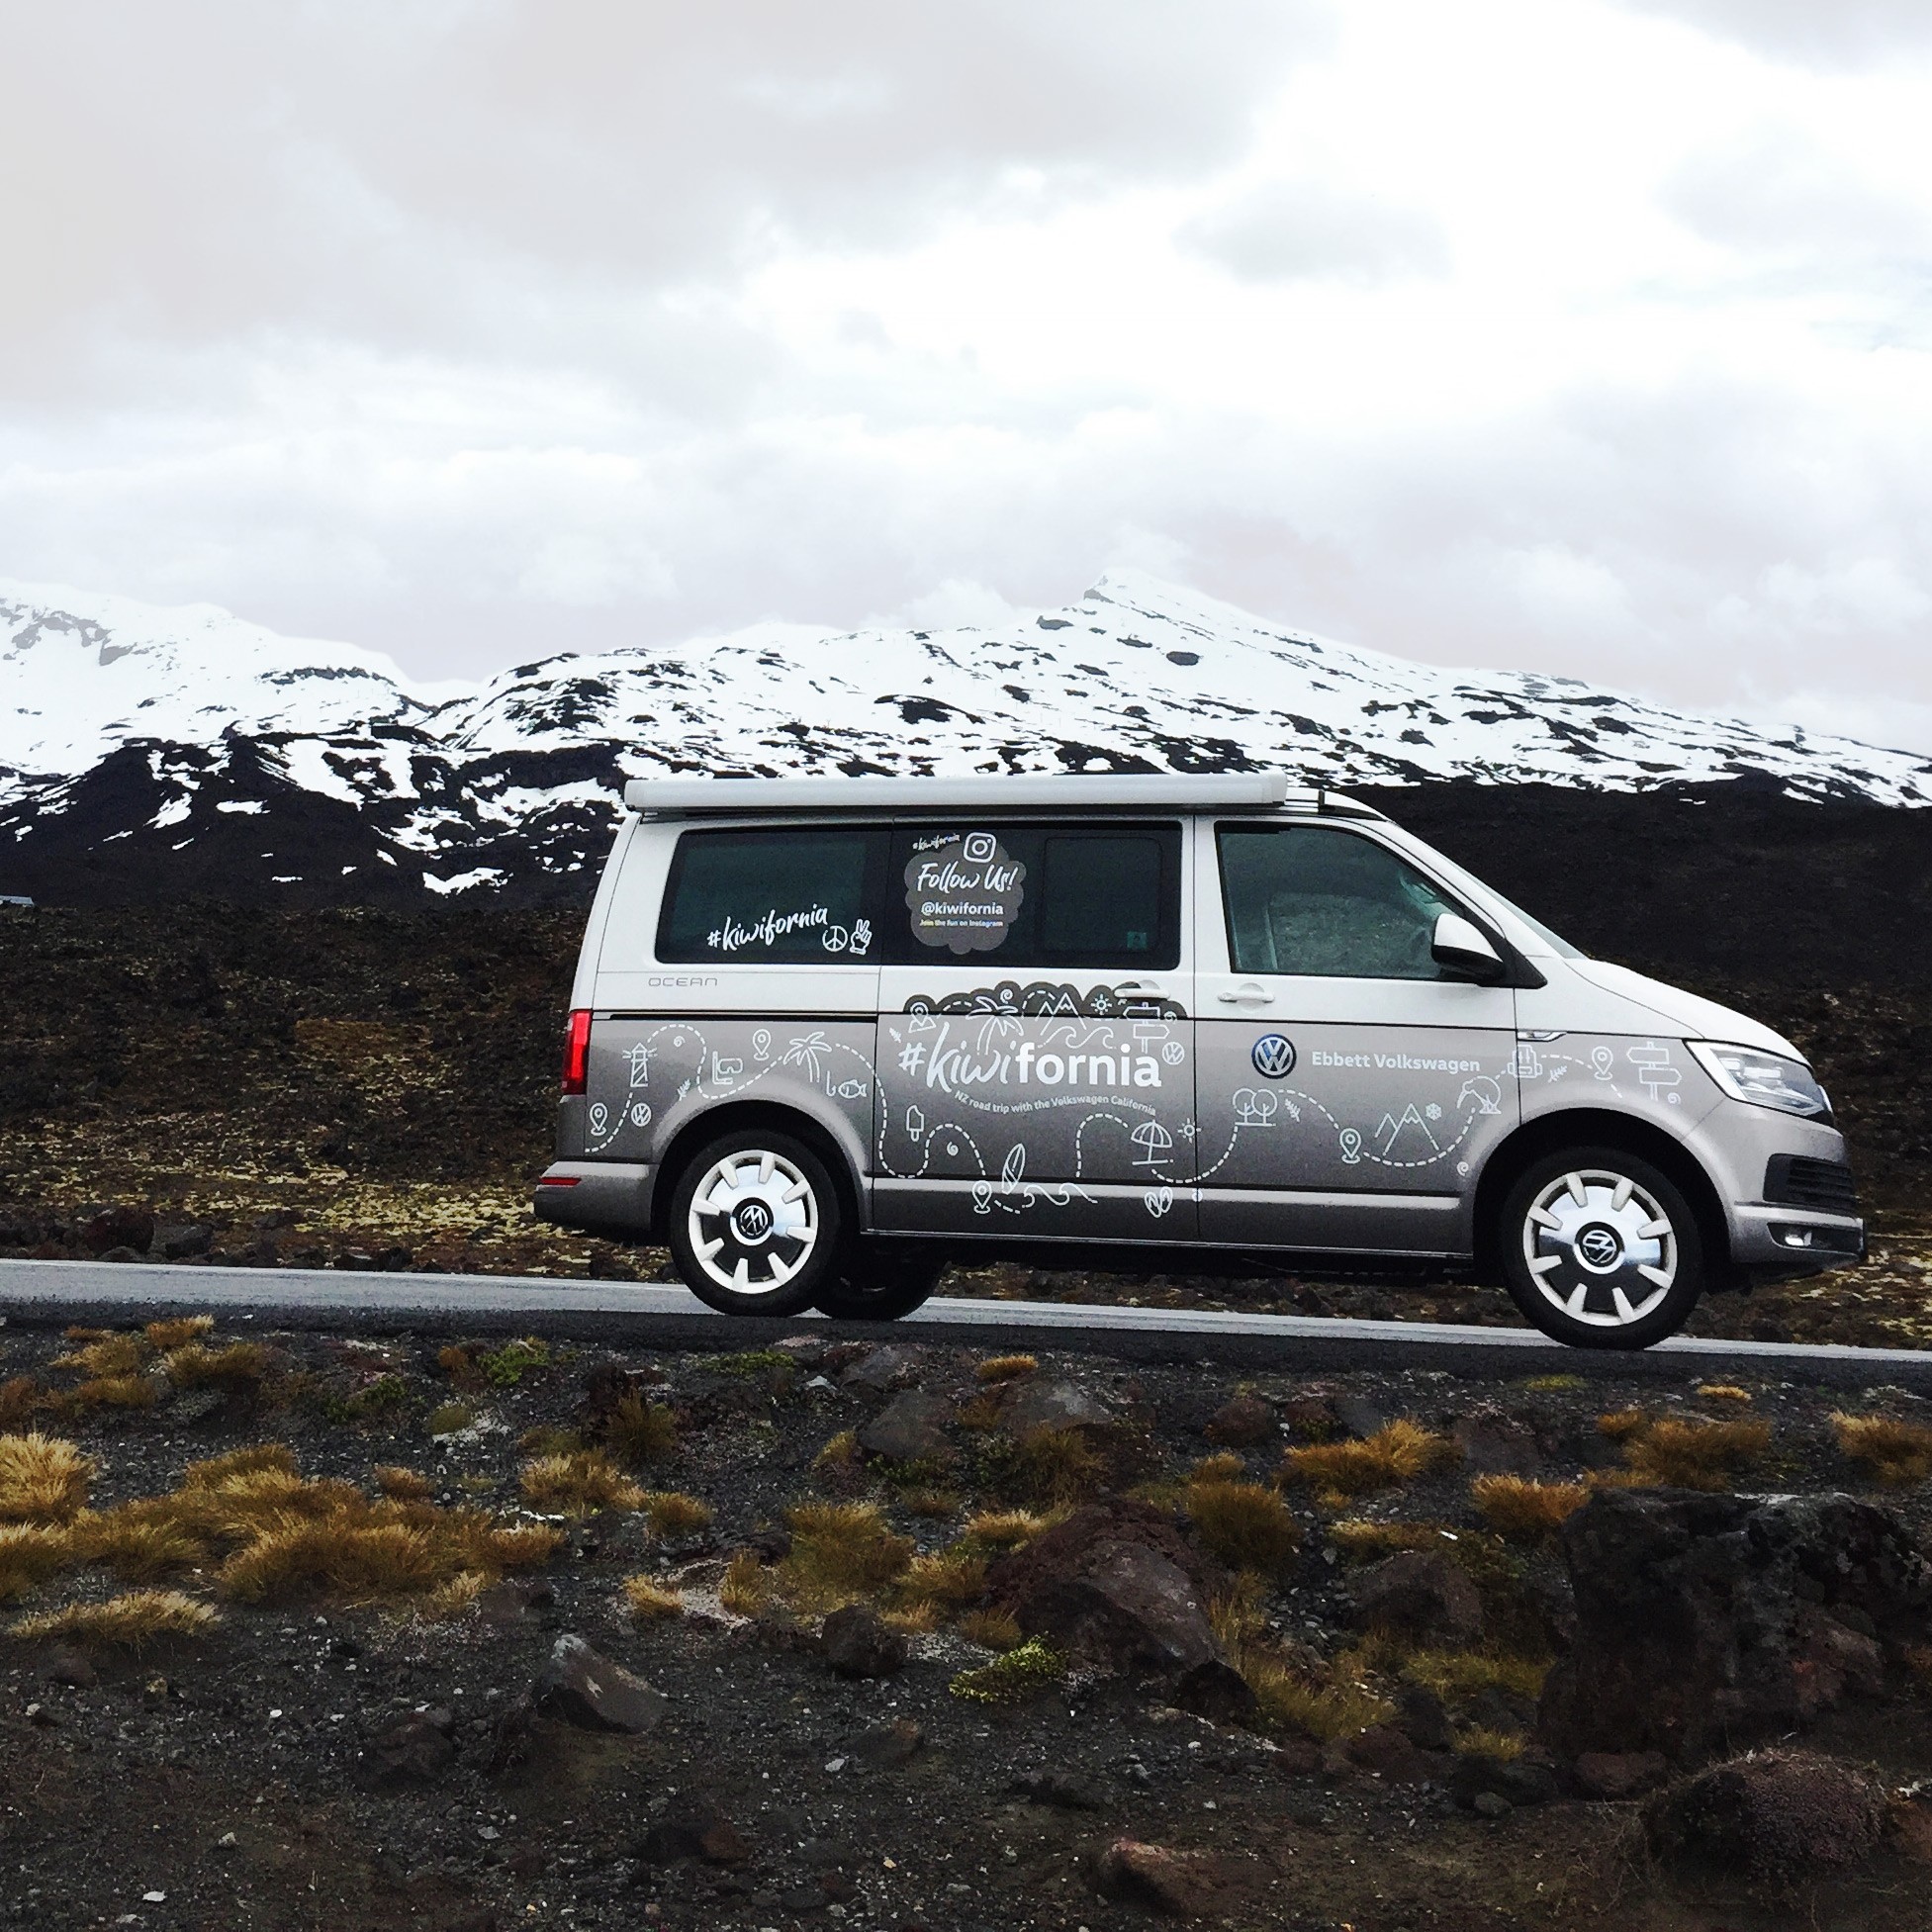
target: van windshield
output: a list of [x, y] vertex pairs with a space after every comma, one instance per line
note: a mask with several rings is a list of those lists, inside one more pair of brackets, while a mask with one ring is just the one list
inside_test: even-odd
[[1566, 959], [1587, 959], [1591, 956], [1565, 939], [1491, 886], [1432, 848], [1427, 848], [1429, 860], [1446, 877], [1515, 918], [1544, 942], [1555, 956]]

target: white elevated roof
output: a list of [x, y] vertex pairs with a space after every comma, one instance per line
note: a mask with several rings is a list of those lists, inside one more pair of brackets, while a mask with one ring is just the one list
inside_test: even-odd
[[664, 816], [772, 815], [800, 811], [879, 813], [941, 811], [1060, 813], [1200, 810], [1342, 810], [1352, 815], [1377, 816], [1370, 810], [1309, 787], [1291, 786], [1285, 775], [1265, 772], [1223, 774], [1092, 774], [908, 778], [745, 778], [637, 780], [626, 783], [623, 802], [634, 811]]

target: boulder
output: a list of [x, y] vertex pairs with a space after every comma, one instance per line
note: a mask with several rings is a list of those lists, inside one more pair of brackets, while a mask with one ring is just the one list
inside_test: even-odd
[[1585, 1796], [1608, 1801], [1618, 1801], [1633, 1798], [1665, 1782], [1669, 1772], [1667, 1761], [1657, 1752], [1636, 1753], [1584, 1753], [1571, 1768], [1576, 1786]]
[[665, 1697], [633, 1674], [598, 1653], [579, 1635], [561, 1635], [533, 1687], [532, 1700], [537, 1713], [592, 1731], [642, 1733], [654, 1728], [669, 1704]]
[[111, 1250], [124, 1247], [136, 1250], [137, 1254], [144, 1254], [152, 1244], [155, 1233], [155, 1217], [144, 1208], [130, 1203], [103, 1209], [84, 1222], [79, 1230], [81, 1244], [95, 1255], [104, 1255]]
[[1106, 1402], [1070, 1381], [1029, 1378], [1011, 1384], [999, 1406], [999, 1426], [1020, 1438], [1041, 1431], [1084, 1427], [1107, 1427], [1117, 1421], [1116, 1413]]
[[1214, 1910], [1223, 1887], [1218, 1861], [1204, 1853], [1185, 1853], [1128, 1838], [1118, 1838], [1104, 1848], [1094, 1866], [1094, 1884], [1101, 1896], [1120, 1902], [1139, 1904], [1172, 1916], [1197, 1917]]
[[897, 1718], [871, 1726], [853, 1741], [853, 1755], [869, 1768], [876, 1770], [896, 1769], [910, 1762], [924, 1746], [925, 1738], [922, 1726], [910, 1718]]
[[853, 1680], [874, 1679], [890, 1675], [902, 1668], [909, 1653], [906, 1635], [883, 1622], [876, 1612], [865, 1605], [851, 1605], [833, 1611], [825, 1618], [820, 1637], [821, 1653], [836, 1674]]
[[950, 1457], [952, 1450], [943, 1428], [953, 1416], [950, 1404], [915, 1388], [901, 1392], [877, 1415], [858, 1429], [859, 1444], [868, 1456], [900, 1463]]
[[416, 1711], [387, 1726], [371, 1739], [363, 1751], [358, 1769], [363, 1784], [376, 1791], [392, 1791], [431, 1784], [453, 1765], [457, 1756], [452, 1736], [455, 1720], [446, 1707]]
[[1651, 1851], [1666, 1862], [1712, 1866], [1739, 1873], [1756, 1882], [1784, 1886], [1845, 1869], [1876, 1850], [1888, 1817], [1885, 1789], [1864, 1770], [1804, 1750], [1783, 1749], [1750, 1754], [1705, 1768], [1658, 1793], [1645, 1807], [1644, 1824]]
[[1417, 1643], [1453, 1647], [1462, 1647], [1481, 1639], [1485, 1618], [1480, 1594], [1466, 1573], [1448, 1554], [1437, 1550], [1403, 1551], [1365, 1570], [1354, 1580], [1351, 1592], [1356, 1620], [1363, 1627], [1385, 1631]]
[[1395, 1725], [1377, 1724], [1334, 1741], [1324, 1755], [1324, 1766], [1334, 1774], [1352, 1769], [1376, 1775], [1393, 1784], [1422, 1784], [1434, 1776], [1434, 1766], [1419, 1747]]
[[1478, 1754], [1462, 1753], [1455, 1758], [1450, 1780], [1450, 1792], [1459, 1805], [1491, 1815], [1500, 1815], [1481, 1801], [1487, 1796], [1501, 1799], [1511, 1808], [1536, 1805], [1552, 1801], [1558, 1794], [1558, 1781], [1549, 1762], [1526, 1753], [1516, 1759], [1494, 1758]]
[[987, 1587], [994, 1606], [1008, 1610], [1027, 1632], [1047, 1635], [1100, 1668], [1149, 1670], [1178, 1675], [1208, 1662], [1225, 1663], [1204, 1609], [1214, 1581], [1210, 1569], [1189, 1546], [1172, 1517], [1148, 1505], [1114, 1497], [1084, 1509], [992, 1567]]
[[1377, 1434], [1389, 1425], [1390, 1417], [1381, 1405], [1366, 1397], [1353, 1394], [1340, 1394], [1330, 1399], [1330, 1406], [1338, 1429], [1347, 1436], [1363, 1438]]
[[[926, 1364], [930, 1351], [924, 1346], [913, 1344], [886, 1344], [869, 1348], [845, 1368], [840, 1378], [843, 1385], [852, 1388], [883, 1392], [909, 1386], [916, 1381]], [[828, 1364], [837, 1351], [828, 1351]]]
[[1074, 1810], [1101, 1810], [1107, 1808], [1111, 1795], [1107, 1788], [1091, 1776], [1059, 1767], [1018, 1774], [1011, 1781], [1008, 1790], [1035, 1803], [1057, 1808]]
[[667, 1864], [689, 1858], [715, 1865], [734, 1865], [750, 1858], [753, 1849], [730, 1817], [712, 1799], [700, 1794], [681, 1794], [673, 1796], [636, 1846], [635, 1855], [648, 1864]]
[[1919, 1640], [1932, 1602], [1932, 1571], [1897, 1517], [1884, 1509], [1843, 1496], [1746, 1498], [1684, 1492], [1605, 1490], [1565, 1522], [1560, 1540], [1575, 1602], [1577, 1635], [1544, 1684], [1537, 1733], [1560, 1757], [1656, 1752], [1683, 1766], [1789, 1732], [1848, 1698], [1883, 1693], [1888, 1661]]
[[1527, 1426], [1496, 1409], [1481, 1409], [1459, 1420], [1450, 1433], [1462, 1451], [1465, 1464], [1472, 1474], [1511, 1474], [1529, 1478], [1539, 1474], [1544, 1463], [1535, 1434]]
[[1446, 1751], [1453, 1745], [1453, 1732], [1444, 1704], [1435, 1693], [1421, 1685], [1405, 1683], [1397, 1693], [1395, 1725], [1420, 1749], [1426, 1751]]
[[1203, 1434], [1210, 1440], [1224, 1447], [1242, 1449], [1263, 1446], [1280, 1440], [1280, 1425], [1271, 1406], [1260, 1397], [1250, 1394], [1240, 1394], [1233, 1397], [1219, 1409], [1203, 1427]]

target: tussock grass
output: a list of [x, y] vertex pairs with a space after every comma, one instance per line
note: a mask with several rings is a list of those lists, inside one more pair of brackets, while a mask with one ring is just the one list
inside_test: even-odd
[[1299, 1526], [1278, 1493], [1257, 1483], [1216, 1478], [1193, 1482], [1185, 1492], [1184, 1507], [1198, 1540], [1211, 1555], [1231, 1569], [1252, 1571], [1270, 1576], [1280, 1575], [1300, 1546]]
[[970, 1549], [956, 1545], [949, 1549], [913, 1557], [899, 1583], [900, 1603], [904, 1609], [927, 1603], [941, 1610], [954, 1610], [973, 1604], [984, 1594], [987, 1570], [986, 1559]]
[[683, 1493], [658, 1491], [643, 1493], [641, 1507], [653, 1534], [662, 1537], [692, 1534], [710, 1527], [715, 1517], [711, 1507], [701, 1500]]
[[1669, 1419], [1654, 1422], [1624, 1437], [1623, 1452], [1630, 1486], [1683, 1488], [1718, 1492], [1730, 1488], [1737, 1476], [1759, 1462], [1773, 1437], [1771, 1424], [1757, 1421], [1714, 1422]]
[[983, 1384], [997, 1384], [1032, 1375], [1037, 1372], [1039, 1366], [1038, 1357], [1029, 1353], [1012, 1353], [984, 1359], [975, 1368], [976, 1377]]
[[731, 1558], [719, 1586], [720, 1604], [728, 1612], [744, 1617], [756, 1617], [769, 1607], [771, 1600], [771, 1575], [753, 1550], [741, 1549]]
[[0, 1603], [22, 1595], [69, 1565], [73, 1559], [70, 1531], [64, 1526], [40, 1523], [0, 1523]]
[[137, 1650], [165, 1636], [200, 1636], [220, 1624], [220, 1612], [207, 1604], [177, 1591], [134, 1591], [103, 1602], [78, 1604], [17, 1620], [12, 1627], [15, 1635], [30, 1639], [62, 1639], [87, 1644], [114, 1645]]
[[83, 1413], [94, 1410], [142, 1411], [156, 1406], [157, 1394], [153, 1381], [143, 1373], [88, 1377], [71, 1390], [70, 1398], [73, 1409]]
[[682, 1593], [640, 1573], [624, 1580], [621, 1590], [629, 1614], [641, 1624], [683, 1615], [685, 1605]]
[[437, 1360], [455, 1387], [468, 1393], [481, 1393], [489, 1384], [479, 1362], [476, 1349], [468, 1344], [451, 1343], [438, 1350]]
[[1369, 1437], [1292, 1448], [1285, 1454], [1282, 1473], [1286, 1480], [1310, 1485], [1324, 1504], [1338, 1505], [1360, 1495], [1404, 1485], [1459, 1459], [1460, 1451], [1452, 1440], [1400, 1418]]
[[969, 1518], [965, 1526], [965, 1541], [989, 1549], [1003, 1551], [1023, 1547], [1052, 1524], [1049, 1517], [1022, 1510], [980, 1511]]
[[1023, 1634], [1016, 1619], [1006, 1610], [988, 1608], [969, 1610], [961, 1617], [957, 1626], [960, 1634], [967, 1640], [995, 1652], [1007, 1652], [1017, 1647], [1023, 1640]]
[[944, 1610], [936, 1601], [922, 1599], [882, 1612], [881, 1619], [885, 1624], [908, 1635], [931, 1634], [939, 1629], [944, 1619]]
[[127, 1582], [151, 1583], [173, 1570], [189, 1568], [203, 1561], [208, 1552], [202, 1539], [178, 1523], [150, 1518], [136, 1506], [96, 1515], [84, 1512], [69, 1529], [69, 1547], [79, 1561], [104, 1563]]
[[1106, 1475], [1106, 1458], [1080, 1428], [1038, 1429], [1016, 1443], [997, 1439], [982, 1452], [981, 1467], [988, 1488], [1014, 1502], [1037, 1507], [1071, 1506], [1093, 1493]]
[[679, 1440], [675, 1411], [667, 1405], [652, 1403], [635, 1390], [620, 1398], [602, 1427], [602, 1442], [609, 1453], [625, 1468], [636, 1470], [669, 1460], [677, 1453]]
[[1589, 1490], [1582, 1484], [1538, 1482], [1504, 1473], [1478, 1477], [1470, 1487], [1474, 1508], [1488, 1525], [1509, 1540], [1531, 1542], [1544, 1539], [1588, 1500]]
[[423, 1621], [434, 1622], [448, 1621], [459, 1615], [473, 1604], [491, 1580], [486, 1573], [474, 1570], [460, 1571], [420, 1599], [414, 1613]]
[[291, 1596], [306, 1586], [323, 1586], [361, 1600], [424, 1592], [447, 1579], [447, 1570], [424, 1530], [404, 1522], [360, 1520], [340, 1517], [293, 1518], [264, 1531], [224, 1563], [218, 1577], [225, 1591], [241, 1601], [255, 1603]]
[[1738, 1404], [1750, 1404], [1753, 1400], [1752, 1393], [1735, 1385], [1716, 1383], [1700, 1384], [1696, 1393], [1703, 1399]]
[[216, 1327], [213, 1315], [202, 1314], [184, 1318], [156, 1320], [145, 1325], [143, 1333], [148, 1345], [159, 1351], [166, 1352], [208, 1336]]
[[0, 1434], [25, 1432], [35, 1416], [46, 1406], [47, 1394], [32, 1376], [22, 1375], [9, 1378], [0, 1383]]
[[1326, 1527], [1329, 1538], [1348, 1556], [1366, 1560], [1410, 1550], [1453, 1548], [1450, 1532], [1435, 1522], [1386, 1521], [1353, 1518], [1336, 1520]]
[[1231, 1659], [1254, 1693], [1263, 1715], [1270, 1721], [1323, 1742], [1353, 1734], [1393, 1718], [1394, 1706], [1334, 1664], [1319, 1675], [1310, 1673], [1278, 1652], [1252, 1645], [1243, 1647]]
[[988, 1388], [975, 1395], [962, 1405], [955, 1416], [955, 1424], [960, 1429], [969, 1432], [984, 1432], [998, 1428], [1000, 1422], [1000, 1404], [997, 1388]]
[[519, 1479], [523, 1497], [535, 1507], [575, 1515], [588, 1515], [601, 1510], [634, 1511], [642, 1505], [645, 1492], [622, 1473], [601, 1451], [581, 1450], [570, 1453], [537, 1457], [525, 1466]]
[[1456, 1732], [1452, 1739], [1452, 1748], [1459, 1755], [1483, 1758], [1504, 1763], [1514, 1762], [1522, 1755], [1526, 1740], [1522, 1733], [1502, 1731], [1485, 1727], [1469, 1727]]
[[822, 1446], [813, 1459], [812, 1467], [815, 1473], [835, 1483], [844, 1484], [858, 1480], [864, 1473], [865, 1459], [855, 1430], [848, 1428], [836, 1433]]
[[1880, 1416], [1859, 1417], [1837, 1412], [1829, 1420], [1839, 1450], [1877, 1482], [1887, 1487], [1912, 1487], [1932, 1476], [1932, 1427]]
[[907, 1489], [899, 1499], [903, 1507], [912, 1515], [935, 1519], [945, 1518], [956, 1515], [963, 1506], [964, 1500], [958, 1492], [945, 1486], [935, 1485]]
[[1199, 1459], [1190, 1470], [1188, 1480], [1192, 1482], [1233, 1481], [1244, 1479], [1246, 1472], [1244, 1457], [1232, 1451], [1220, 1451]]
[[1403, 1677], [1429, 1690], [1449, 1705], [1459, 1703], [1491, 1688], [1502, 1689], [1532, 1700], [1539, 1697], [1551, 1664], [1547, 1661], [1490, 1651], [1425, 1649], [1409, 1654], [1400, 1665]]
[[873, 1504], [808, 1501], [789, 1507], [784, 1516], [793, 1540], [790, 1553], [771, 1569], [773, 1589], [792, 1610], [819, 1616], [850, 1603], [875, 1598], [902, 1579], [915, 1551], [911, 1539], [892, 1532], [878, 1507]]
[[80, 1344], [52, 1360], [51, 1367], [78, 1370], [92, 1378], [117, 1377], [138, 1373], [154, 1353], [144, 1334], [110, 1332], [69, 1330], [67, 1338]]
[[173, 1349], [162, 1358], [161, 1366], [170, 1383], [178, 1390], [215, 1385], [234, 1392], [258, 1387], [270, 1368], [267, 1350], [259, 1343], [240, 1339], [213, 1349], [197, 1339]]
[[400, 1501], [416, 1501], [428, 1498], [432, 1492], [432, 1486], [428, 1478], [417, 1472], [401, 1465], [378, 1465], [372, 1473], [377, 1489], [387, 1498]]
[[965, 1701], [985, 1704], [1000, 1704], [1024, 1702], [1064, 1679], [1069, 1666], [1066, 1655], [1040, 1636], [1030, 1637], [989, 1664], [959, 1673], [948, 1686], [952, 1695]]
[[577, 1429], [546, 1424], [528, 1428], [518, 1436], [517, 1447], [527, 1456], [556, 1456], [573, 1454], [589, 1446]]
[[1597, 1420], [1597, 1427], [1600, 1433], [1612, 1441], [1621, 1443], [1645, 1429], [1650, 1424], [1651, 1418], [1640, 1408], [1627, 1408], [1622, 1410], [1601, 1414]]
[[1526, 1391], [1537, 1393], [1558, 1393], [1580, 1390], [1587, 1386], [1586, 1378], [1575, 1373], [1562, 1372], [1532, 1376], [1521, 1379], [1518, 1385]]
[[426, 1432], [432, 1437], [451, 1434], [468, 1427], [476, 1419], [476, 1411], [467, 1404], [459, 1403], [441, 1404], [431, 1411], [425, 1422]]
[[84, 1505], [97, 1465], [68, 1440], [32, 1431], [22, 1435], [0, 1436], [0, 1522], [61, 1522], [70, 1519]]

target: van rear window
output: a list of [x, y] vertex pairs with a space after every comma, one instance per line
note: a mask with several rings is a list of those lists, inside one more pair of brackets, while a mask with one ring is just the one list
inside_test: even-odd
[[656, 946], [658, 960], [668, 963], [829, 964], [870, 961], [877, 957], [872, 913], [884, 858], [885, 832], [874, 827], [701, 830], [684, 832], [674, 855]]

